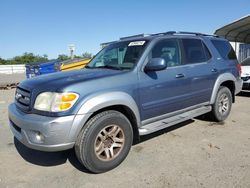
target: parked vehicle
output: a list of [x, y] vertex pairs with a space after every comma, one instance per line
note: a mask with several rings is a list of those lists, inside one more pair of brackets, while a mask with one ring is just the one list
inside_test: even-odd
[[250, 90], [250, 57], [247, 58], [241, 62], [241, 68], [242, 70], [241, 77], [243, 81], [243, 85], [242, 90]]
[[38, 62], [27, 64], [25, 65], [26, 69], [26, 77], [29, 78], [30, 78], [41, 75], [46, 74], [57, 72], [57, 69], [55, 67], [61, 62], [58, 60], [50, 60], [52, 61], [44, 62]]
[[45, 151], [59, 151], [74, 148], [77, 157], [83, 166], [95, 173], [101, 173], [112, 169], [119, 165], [126, 157], [133, 143], [139, 141], [141, 135], [146, 135], [203, 114], [209, 113], [217, 121], [224, 121], [229, 115], [232, 105], [235, 101], [235, 94], [240, 92], [242, 85], [240, 74], [240, 67], [233, 50], [228, 41], [222, 38], [198, 33], [180, 32], [168, 32], [142, 36], [133, 37], [120, 40], [105, 47], [94, 57], [85, 69], [44, 75], [21, 82], [16, 90], [15, 102], [8, 107], [10, 127], [15, 137], [29, 148]]
[[41, 75], [46, 74], [52, 73], [60, 71], [65, 71], [82, 69], [83, 68], [88, 64], [91, 59], [71, 59], [69, 60], [62, 61], [58, 60], [53, 60], [46, 62], [39, 62], [28, 64], [25, 65], [26, 69], [26, 77], [29, 78], [30, 78]]

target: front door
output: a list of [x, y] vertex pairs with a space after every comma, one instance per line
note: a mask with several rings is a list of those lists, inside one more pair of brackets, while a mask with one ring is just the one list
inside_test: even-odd
[[177, 39], [165, 39], [156, 43], [148, 55], [147, 62], [152, 58], [162, 58], [166, 60], [167, 66], [166, 70], [147, 72], [143, 72], [145, 71], [139, 73], [139, 89], [140, 105], [142, 121], [150, 118], [159, 116], [185, 108], [190, 106], [188, 99], [190, 86], [189, 85], [189, 80], [186, 76], [186, 69], [182, 66], [181, 59], [179, 43]]

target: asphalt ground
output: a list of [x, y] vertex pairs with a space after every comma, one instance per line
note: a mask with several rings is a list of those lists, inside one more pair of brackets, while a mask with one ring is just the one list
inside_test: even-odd
[[225, 122], [221, 123], [210, 122], [201, 118], [197, 118], [147, 136], [142, 137], [141, 142], [133, 146], [129, 154], [123, 163], [115, 169], [103, 174], [92, 174], [79, 164], [72, 150], [50, 153], [37, 151], [29, 149], [13, 138], [13, 136], [9, 128], [7, 108], [9, 104], [13, 102], [15, 90], [0, 90], [0, 188], [9, 187], [9, 188], [18, 187], [33, 187], [37, 188], [42, 187], [115, 187], [123, 188], [132, 187], [210, 187], [226, 188], [235, 187], [241, 187], [245, 188], [250, 187], [250, 93], [243, 93], [236, 97], [236, 102], [232, 108], [231, 114]]

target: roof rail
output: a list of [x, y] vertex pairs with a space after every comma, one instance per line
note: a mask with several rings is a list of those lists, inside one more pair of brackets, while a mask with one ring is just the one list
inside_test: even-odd
[[121, 37], [120, 40], [133, 39], [133, 38], [142, 37], [150, 36], [152, 34], [136, 34], [138, 35], [134, 35], [125, 37]]
[[167, 31], [169, 32], [164, 32], [151, 34], [149, 36], [163, 35], [172, 35], [176, 33], [176, 31]]
[[[183, 35], [181, 34], [188, 35], [205, 36], [210, 36], [217, 37], [219, 38], [220, 36], [210, 34], [206, 34], [197, 32], [193, 32], [177, 31], [168, 31], [166, 32], [157, 33], [151, 34], [140, 34], [124, 37], [120, 37], [120, 41], [124, 40], [137, 38], [140, 37], [156, 36], [159, 35]], [[118, 41], [111, 41], [113, 42], [102, 43], [100, 44], [102, 48], [103, 48], [108, 45], [114, 43]]]
[[182, 35], [180, 34], [189, 35], [204, 36], [209, 36], [218, 37], [220, 36], [210, 34], [206, 34], [197, 32], [192, 32], [180, 31], [176, 32], [178, 31], [168, 31], [170, 32], [166, 32], [166, 34], [175, 35], [175, 34], [178, 35], [178, 34]]
[[136, 38], [141, 37], [153, 36], [162, 35], [183, 35], [181, 34], [188, 35], [204, 36], [207, 36], [220, 37], [216, 35], [206, 34], [197, 32], [193, 32], [177, 31], [168, 31], [166, 32], [157, 33], [149, 34], [139, 34], [126, 37], [121, 37], [120, 40], [124, 40]]

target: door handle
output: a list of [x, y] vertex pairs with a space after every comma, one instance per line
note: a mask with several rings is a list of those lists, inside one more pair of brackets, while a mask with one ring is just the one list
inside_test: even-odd
[[212, 68], [211, 71], [212, 72], [216, 73], [218, 70], [216, 68]]
[[184, 74], [178, 74], [177, 73], [176, 78], [181, 78], [185, 77]]

